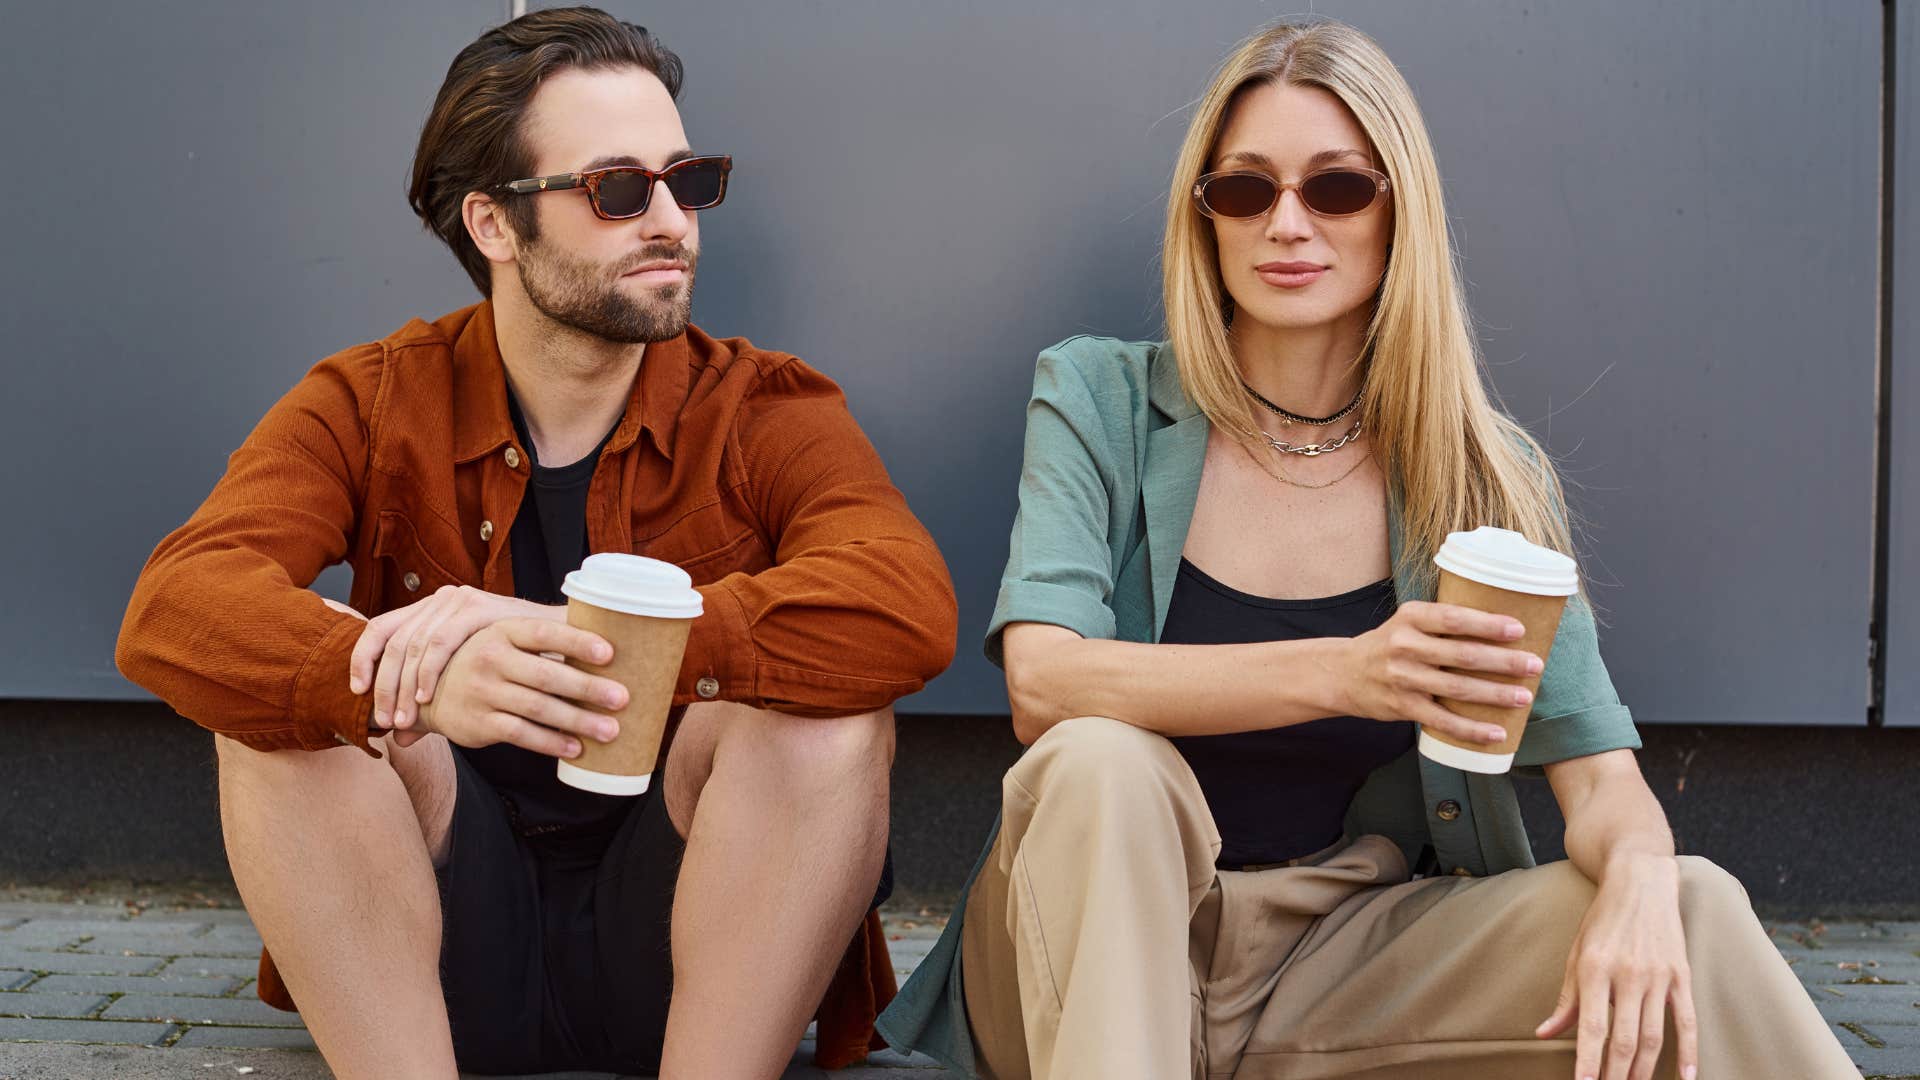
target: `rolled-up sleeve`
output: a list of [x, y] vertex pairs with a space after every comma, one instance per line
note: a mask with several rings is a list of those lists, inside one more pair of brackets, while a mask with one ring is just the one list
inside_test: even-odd
[[771, 543], [774, 565], [756, 573], [735, 572], [700, 588], [706, 610], [694, 624], [675, 697], [677, 704], [719, 698], [802, 716], [841, 716], [878, 709], [920, 689], [951, 662], [957, 637], [957, 606], [948, 569], [931, 536], [910, 510], [831, 380], [795, 360], [768, 372], [741, 409], [738, 439], [747, 496]]
[[1529, 720], [1514, 761], [1515, 767], [1533, 767], [1617, 749], [1637, 749], [1642, 745], [1628, 708], [1621, 703], [1599, 652], [1595, 621], [1589, 604], [1578, 595], [1570, 598], [1554, 641]]
[[1014, 622], [1039, 622], [1063, 627], [1091, 639], [1115, 636], [1113, 557], [1108, 537], [1113, 470], [1100, 410], [1082, 372], [1059, 346], [1040, 354], [1028, 409], [1018, 507], [1010, 538], [1008, 559], [984, 645], [988, 659], [1003, 665], [1002, 634]]

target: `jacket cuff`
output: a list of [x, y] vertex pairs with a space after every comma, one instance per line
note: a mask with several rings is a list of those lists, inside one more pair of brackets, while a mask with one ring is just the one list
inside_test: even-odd
[[985, 655], [996, 665], [1003, 666], [1002, 632], [1008, 624], [1015, 622], [1036, 622], [1060, 626], [1073, 631], [1090, 640], [1113, 639], [1117, 628], [1116, 617], [1109, 606], [1083, 589], [1046, 582], [1023, 579], [1003, 580], [994, 613], [985, 639]]
[[1627, 707], [1619, 704], [1605, 704], [1528, 723], [1513, 763], [1515, 768], [1536, 767], [1555, 762], [1621, 749], [1637, 749], [1642, 745]]
[[745, 609], [737, 597], [724, 584], [717, 583], [695, 587], [703, 602], [703, 613], [694, 620], [672, 702], [675, 706], [715, 700], [750, 702], [758, 700], [757, 672], [758, 656]]
[[295, 679], [292, 707], [292, 718], [301, 748], [308, 750], [330, 749], [342, 745], [356, 746], [374, 756], [380, 756], [369, 744], [369, 721], [371, 714], [371, 691], [357, 696], [350, 689], [348, 679], [351, 653], [367, 623], [351, 616], [342, 616], [308, 655]]

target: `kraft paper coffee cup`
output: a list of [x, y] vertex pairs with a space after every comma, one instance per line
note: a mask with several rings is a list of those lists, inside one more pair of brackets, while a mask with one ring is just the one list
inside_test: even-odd
[[[1440, 570], [1436, 601], [1514, 617], [1522, 623], [1525, 631], [1520, 641], [1501, 644], [1531, 652], [1541, 659], [1544, 672], [1568, 596], [1578, 591], [1577, 567], [1569, 556], [1532, 543], [1516, 532], [1484, 525], [1470, 532], [1452, 532], [1433, 560]], [[1498, 744], [1466, 744], [1425, 726], [1419, 735], [1419, 751], [1431, 760], [1466, 771], [1495, 774], [1509, 771], [1531, 711], [1531, 705], [1502, 707], [1442, 698], [1437, 699], [1445, 709], [1471, 720], [1499, 725], [1507, 730], [1507, 738]], [[1517, 677], [1479, 671], [1456, 671], [1473, 678], [1525, 687], [1536, 693], [1542, 676]]]
[[557, 779], [576, 788], [612, 795], [637, 795], [647, 791], [655, 766], [692, 622], [703, 611], [702, 599], [686, 573], [672, 564], [628, 554], [603, 553], [591, 555], [563, 582], [562, 591], [569, 599], [567, 623], [603, 636], [613, 647], [613, 659], [604, 666], [568, 659], [568, 663], [582, 671], [621, 683], [629, 689], [629, 703], [615, 715], [620, 731], [610, 743], [582, 736], [579, 757], [557, 760]]

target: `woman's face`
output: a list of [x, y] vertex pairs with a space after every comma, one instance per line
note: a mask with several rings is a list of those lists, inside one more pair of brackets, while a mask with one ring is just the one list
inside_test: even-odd
[[[1324, 218], [1306, 209], [1297, 189], [1288, 189], [1264, 215], [1240, 219], [1212, 217], [1222, 280], [1236, 307], [1235, 321], [1250, 319], [1276, 330], [1299, 330], [1328, 325], [1366, 307], [1384, 272], [1392, 227], [1390, 191], [1356, 216]], [[1365, 134], [1346, 106], [1332, 93], [1316, 87], [1270, 84], [1243, 91], [1230, 111], [1207, 171], [1258, 172], [1284, 183], [1294, 183], [1311, 172], [1331, 166], [1348, 165], [1379, 170]]]

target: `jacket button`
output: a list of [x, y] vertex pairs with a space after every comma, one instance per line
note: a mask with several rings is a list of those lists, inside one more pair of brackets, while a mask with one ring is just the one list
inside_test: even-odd
[[1453, 876], [1464, 877], [1474, 877], [1474, 874], [1468, 867], [1460, 866], [1453, 869], [1451, 872]]
[[494, 529], [490, 520], [483, 520], [480, 526], [479, 532], [480, 536], [483, 541], [489, 541], [494, 533]]
[[1461, 808], [1457, 801], [1449, 799], [1441, 802], [1436, 806], [1435, 812], [1437, 817], [1443, 821], [1454, 821], [1460, 816]]
[[410, 592], [415, 592], [419, 589], [421, 582], [417, 573], [409, 571], [403, 577], [403, 585]]
[[720, 684], [716, 678], [709, 676], [700, 679], [696, 684], [696, 692], [702, 699], [714, 699], [720, 691]]
[[504, 453], [504, 459], [507, 466], [511, 469], [517, 469], [520, 461], [520, 456], [516, 448], [509, 446]]

